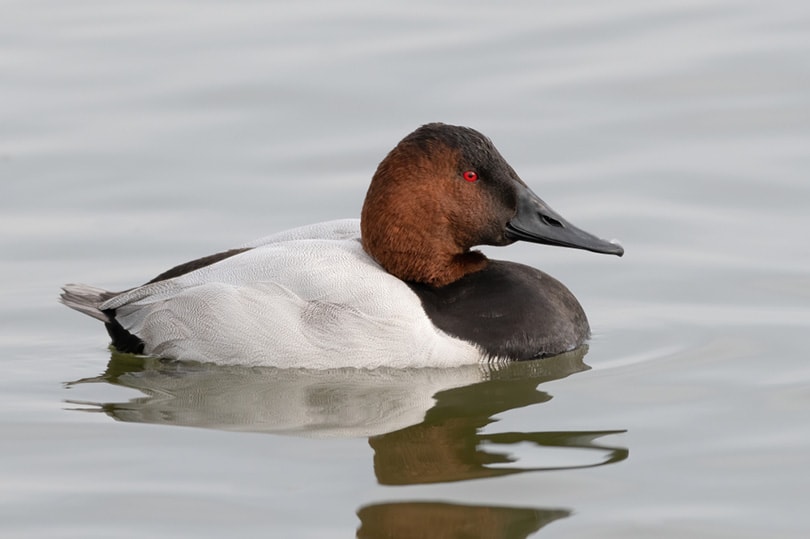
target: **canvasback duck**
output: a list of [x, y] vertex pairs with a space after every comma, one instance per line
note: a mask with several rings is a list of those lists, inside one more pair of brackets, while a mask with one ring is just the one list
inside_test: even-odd
[[104, 322], [115, 348], [121, 351], [171, 359], [230, 364], [317, 368], [350, 367], [446, 367], [479, 362], [533, 359], [565, 352], [581, 346], [589, 336], [588, 320], [575, 296], [560, 282], [535, 268], [512, 262], [493, 260], [470, 248], [479, 245], [505, 246], [519, 240], [574, 248], [621, 256], [624, 248], [574, 227], [543, 202], [520, 178], [487, 137], [470, 128], [434, 123], [422, 126], [404, 138], [381, 162], [372, 178], [360, 218], [319, 223], [279, 233], [239, 247], [176, 266], [143, 285], [118, 293], [78, 284], [65, 285], [61, 300], [65, 305]]

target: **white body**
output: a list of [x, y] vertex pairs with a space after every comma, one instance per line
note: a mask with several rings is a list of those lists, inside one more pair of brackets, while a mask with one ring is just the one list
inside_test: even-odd
[[405, 283], [385, 271], [361, 248], [359, 220], [350, 219], [316, 224], [276, 234], [246, 245], [252, 249], [186, 274], [127, 291], [101, 304], [100, 309], [116, 309], [116, 319], [124, 328], [144, 341], [146, 354], [170, 358], [236, 365], [321, 368], [344, 367], [372, 368], [382, 366], [407, 367], [445, 367], [476, 363], [487, 358], [475, 344], [449, 336], [434, 326], [422, 307], [421, 302]]

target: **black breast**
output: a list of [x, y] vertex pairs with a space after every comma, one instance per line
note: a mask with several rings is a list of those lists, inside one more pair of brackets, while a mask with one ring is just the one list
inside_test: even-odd
[[435, 325], [448, 334], [477, 344], [490, 355], [520, 360], [531, 359], [561, 353], [579, 347], [589, 336], [588, 321], [578, 301], [564, 285], [552, 277], [532, 267], [510, 262], [491, 260], [484, 270], [471, 274], [449, 285], [440, 288], [418, 283], [407, 283], [420, 298], [424, 309]]

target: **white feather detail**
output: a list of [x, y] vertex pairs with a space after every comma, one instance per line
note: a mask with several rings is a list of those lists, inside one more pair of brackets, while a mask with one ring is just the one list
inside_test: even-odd
[[287, 231], [247, 244], [252, 249], [189, 273], [128, 291], [101, 304], [101, 309], [116, 309], [116, 318], [123, 327], [143, 340], [147, 354], [170, 358], [230, 364], [320, 368], [346, 367], [373, 368], [381, 366], [410, 367], [449, 367], [480, 362], [486, 357], [476, 345], [450, 336], [435, 327], [423, 309], [419, 299], [406, 284], [384, 270], [364, 252], [360, 243], [359, 219], [321, 223]]

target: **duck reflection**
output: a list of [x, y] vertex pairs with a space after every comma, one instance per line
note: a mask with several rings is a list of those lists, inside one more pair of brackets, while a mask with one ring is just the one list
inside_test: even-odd
[[511, 507], [462, 505], [436, 502], [400, 502], [363, 506], [357, 513], [362, 525], [357, 529], [357, 537], [361, 539], [385, 537], [395, 539], [434, 538], [432, 537], [453, 538], [484, 537], [494, 539], [518, 539], [525, 538], [551, 522], [569, 516], [571, 511], [560, 509], [538, 509]]
[[[599, 438], [623, 430], [579, 431], [508, 432], [484, 435], [481, 430], [494, 421], [493, 416], [506, 411], [551, 400], [551, 395], [536, 389], [540, 383], [561, 378], [588, 368], [582, 361], [585, 350], [574, 353], [536, 361], [512, 364], [507, 369], [493, 373], [487, 380], [439, 392], [435, 396], [435, 403], [427, 412], [423, 421], [400, 430], [368, 438], [375, 452], [374, 461], [376, 477], [381, 484], [398, 485], [455, 481], [512, 474], [527, 471], [557, 470], [598, 466], [623, 460], [628, 456], [628, 449], [601, 445], [595, 442]], [[535, 447], [571, 448], [593, 450], [599, 455], [584, 464], [537, 467], [518, 467], [508, 452], [493, 452], [494, 448], [526, 443]]]
[[[583, 363], [584, 348], [570, 353], [540, 360], [489, 367], [474, 365], [452, 369], [349, 369], [319, 370], [231, 367], [161, 360], [114, 353], [103, 375], [67, 384], [74, 388], [90, 383], [103, 383], [135, 389], [145, 394], [125, 402], [69, 401], [81, 410], [101, 412], [121, 421], [311, 436], [367, 437], [374, 452], [374, 468], [379, 484], [400, 485], [456, 481], [533, 471], [598, 466], [627, 459], [628, 449], [597, 444], [600, 437], [622, 431], [518, 432], [482, 433], [482, 429], [494, 421], [493, 415], [550, 400], [552, 396], [536, 389], [540, 383], [562, 378], [589, 368]], [[585, 449], [594, 453], [583, 464], [555, 466], [521, 466], [508, 446], [538, 448], [547, 447]]]

